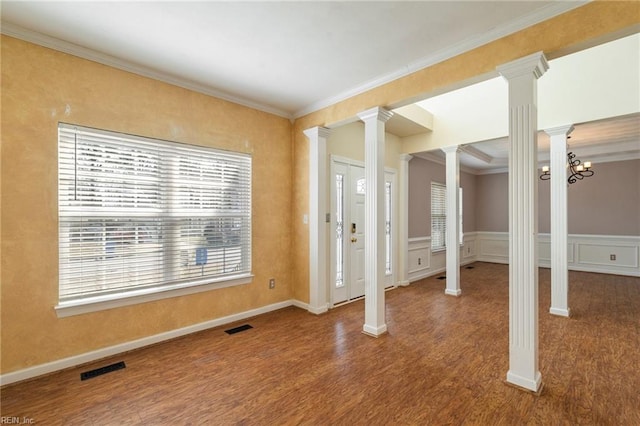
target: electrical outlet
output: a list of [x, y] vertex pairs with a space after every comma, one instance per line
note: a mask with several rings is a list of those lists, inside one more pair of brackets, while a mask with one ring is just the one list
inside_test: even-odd
[[275, 287], [275, 279], [273, 278], [272, 277], [269, 281], [269, 287], [270, 289], [274, 289]]
[[610, 259], [611, 261], [615, 261], [616, 259], [616, 254], [610, 254]]

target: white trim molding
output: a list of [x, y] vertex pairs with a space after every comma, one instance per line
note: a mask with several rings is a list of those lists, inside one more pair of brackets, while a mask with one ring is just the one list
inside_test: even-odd
[[107, 347], [38, 365], [0, 375], [0, 385], [2, 386], [26, 380], [65, 369], [70, 368], [120, 354], [151, 345], [201, 331], [225, 325], [291, 306], [307, 310], [307, 304], [297, 300], [291, 299], [238, 313], [173, 330]]

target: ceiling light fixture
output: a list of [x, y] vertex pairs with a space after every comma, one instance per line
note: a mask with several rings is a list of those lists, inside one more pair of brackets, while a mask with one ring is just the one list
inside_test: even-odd
[[[568, 183], [572, 184], [587, 177], [590, 177], [594, 175], [594, 171], [591, 170], [592, 164], [590, 161], [585, 161], [583, 164], [579, 159], [575, 159], [576, 155], [569, 151], [568, 156], [568, 163], [569, 169], [571, 173], [568, 179]], [[540, 180], [549, 180], [551, 176], [549, 166], [542, 166], [542, 172], [543, 172], [540, 176]]]

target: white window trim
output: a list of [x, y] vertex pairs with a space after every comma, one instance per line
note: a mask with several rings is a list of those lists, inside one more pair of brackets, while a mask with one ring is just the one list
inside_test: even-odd
[[197, 281], [193, 281], [167, 286], [147, 288], [120, 294], [103, 295], [90, 298], [59, 303], [55, 308], [56, 314], [60, 318], [94, 312], [164, 299], [187, 295], [228, 287], [247, 284], [251, 283], [254, 276], [251, 274], [244, 274], [242, 275]]
[[[459, 247], [464, 247], [463, 217], [463, 189], [461, 185], [458, 189], [459, 205], [458, 220], [460, 229], [459, 236]], [[445, 238], [445, 242], [444, 246], [436, 248], [431, 250], [432, 253], [438, 253], [446, 251], [446, 235]], [[442, 186], [446, 188], [446, 184], [440, 183], [441, 182], [432, 181], [431, 184], [436, 184]], [[430, 225], [431, 229], [431, 233], [433, 233], [433, 224], [432, 220]], [[430, 187], [430, 195], [432, 195], [431, 185]], [[445, 218], [446, 220], [446, 213]]]
[[[54, 308], [57, 316], [60, 318], [110, 309], [192, 294], [251, 283], [254, 276], [250, 270], [246, 270], [229, 275], [207, 277], [177, 281], [172, 284], [166, 284], [131, 290], [125, 292], [90, 296], [76, 299], [60, 300]], [[121, 135], [127, 137], [132, 137], [144, 141], [163, 143], [172, 143], [171, 141], [155, 140], [139, 136]], [[120, 133], [98, 129], [88, 129], [102, 133], [120, 136]], [[64, 127], [76, 127], [76, 126], [60, 123]], [[251, 243], [249, 239], [249, 253], [251, 253]], [[240, 155], [247, 155], [242, 153], [233, 153]]]

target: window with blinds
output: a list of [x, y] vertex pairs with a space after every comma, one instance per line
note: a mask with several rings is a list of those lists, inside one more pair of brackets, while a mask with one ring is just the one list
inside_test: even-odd
[[251, 157], [247, 155], [64, 124], [59, 124], [59, 160], [58, 183], [59, 217], [59, 304], [89, 302], [145, 294], [250, 276], [251, 270]]
[[432, 182], [431, 185], [431, 247], [432, 251], [443, 250], [445, 249], [446, 239], [446, 186], [440, 183]]
[[[434, 182], [431, 182], [431, 245], [432, 251], [444, 250], [446, 247], [446, 185]], [[458, 194], [459, 198], [459, 205], [458, 218], [460, 233], [459, 240], [459, 244], [463, 245], [463, 208], [462, 204], [463, 198], [463, 190], [460, 186]]]

